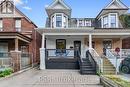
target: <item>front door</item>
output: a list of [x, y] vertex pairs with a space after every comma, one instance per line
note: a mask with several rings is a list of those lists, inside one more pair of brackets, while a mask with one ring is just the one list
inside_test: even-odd
[[75, 52], [74, 50], [74, 56], [77, 57], [77, 51], [79, 51], [81, 55], [81, 41], [74, 41], [74, 48]]
[[106, 40], [104, 41], [103, 42], [103, 52], [105, 56], [106, 54], [106, 49], [112, 49], [112, 41], [110, 40]]

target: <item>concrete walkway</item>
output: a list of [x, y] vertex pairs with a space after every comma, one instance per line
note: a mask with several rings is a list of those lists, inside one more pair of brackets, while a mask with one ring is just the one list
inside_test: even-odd
[[6, 80], [1, 80], [0, 83], [0, 87], [103, 87], [98, 84], [100, 84], [100, 80], [98, 76], [94, 75], [80, 75], [78, 71], [74, 70], [46, 70], [44, 71], [33, 69], [31, 70], [30, 70], [21, 74], [14, 76], [10, 78], [4, 79]]

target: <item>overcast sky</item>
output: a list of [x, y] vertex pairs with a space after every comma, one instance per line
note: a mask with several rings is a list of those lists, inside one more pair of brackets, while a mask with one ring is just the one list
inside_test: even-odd
[[[16, 5], [19, 10], [20, 10], [26, 15], [39, 27], [44, 27], [47, 15], [45, 10], [45, 6], [46, 6], [52, 3], [55, 0], [15, 0], [17, 5]], [[103, 8], [111, 2], [111, 0], [64, 0], [66, 3], [67, 4], [72, 8], [72, 17], [75, 18], [83, 18], [87, 17], [85, 18], [89, 17], [93, 18], [97, 16], [97, 15], [101, 10]], [[126, 6], [130, 7], [130, 0], [121, 0]]]

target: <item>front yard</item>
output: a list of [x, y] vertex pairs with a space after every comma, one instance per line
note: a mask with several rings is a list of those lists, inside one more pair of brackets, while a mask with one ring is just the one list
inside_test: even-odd
[[3, 77], [5, 77], [12, 74], [13, 72], [13, 70], [9, 68], [7, 69], [1, 69], [0, 72], [0, 78]]
[[124, 76], [120, 75], [104, 75], [100, 77], [102, 78], [101, 79], [102, 83], [106, 86], [104, 87], [112, 87], [110, 86], [115, 87], [130, 87], [130, 81], [126, 80]]

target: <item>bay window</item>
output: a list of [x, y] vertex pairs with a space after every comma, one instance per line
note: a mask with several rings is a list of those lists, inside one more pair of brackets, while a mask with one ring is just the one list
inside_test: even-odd
[[108, 16], [104, 16], [106, 17], [103, 17], [103, 28], [108, 28], [109, 25], [107, 24], [109, 24], [108, 20]]
[[54, 13], [56, 14], [52, 15], [51, 20], [51, 28], [67, 28], [68, 24], [68, 18], [65, 14], [61, 13]]
[[118, 28], [118, 19], [117, 15], [118, 17], [117, 13], [110, 13], [102, 17], [102, 28]]

